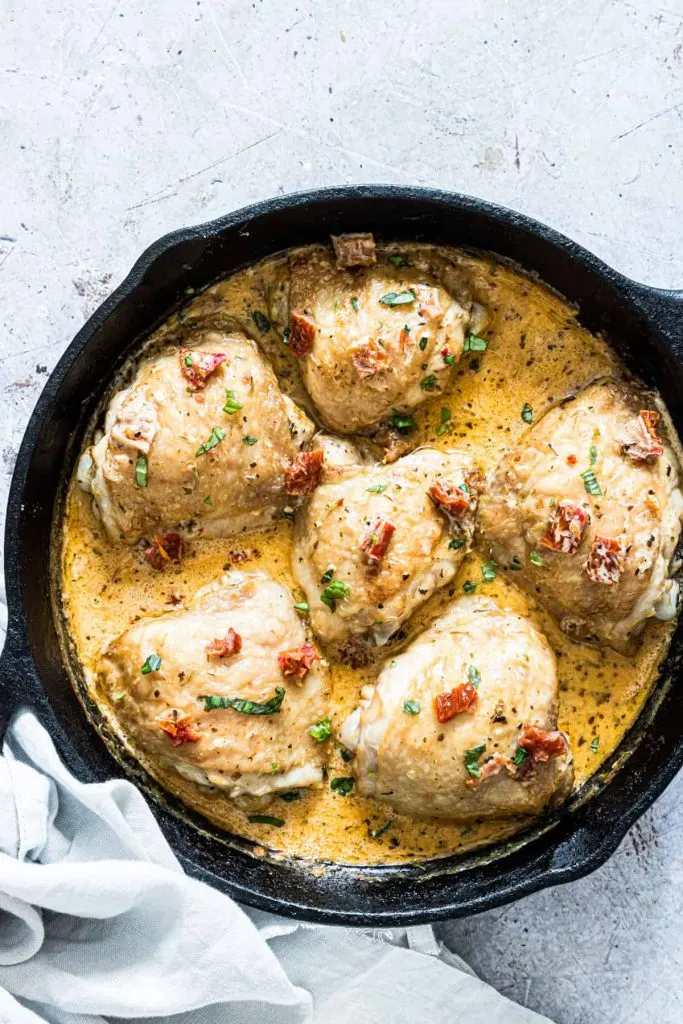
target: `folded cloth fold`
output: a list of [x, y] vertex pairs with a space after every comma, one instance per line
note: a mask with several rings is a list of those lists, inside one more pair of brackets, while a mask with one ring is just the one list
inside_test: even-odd
[[547, 1019], [512, 1003], [468, 972], [468, 968], [437, 944], [431, 928], [389, 929], [371, 935], [359, 930], [305, 925], [255, 911], [245, 911], [225, 895], [184, 874], [140, 793], [128, 781], [82, 784], [61, 763], [50, 738], [30, 711], [21, 711], [10, 724], [0, 761], [0, 1024], [101, 1024], [106, 1021], [180, 1021], [184, 1024], [292, 1024], [311, 1021], [363, 1024], [461, 1020], [473, 1024], [540, 1024]]

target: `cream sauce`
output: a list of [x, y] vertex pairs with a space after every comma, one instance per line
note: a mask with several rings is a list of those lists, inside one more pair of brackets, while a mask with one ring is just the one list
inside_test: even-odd
[[[413, 415], [419, 427], [410, 442], [444, 448], [455, 445], [467, 448], [487, 472], [528, 427], [521, 417], [522, 406], [531, 405], [535, 423], [546, 410], [595, 377], [621, 368], [616, 355], [604, 341], [591, 335], [577, 323], [572, 307], [544, 286], [511, 267], [484, 258], [459, 255], [474, 283], [475, 298], [490, 311], [487, 352], [463, 356], [449, 390], [428, 402]], [[86, 687], [116, 729], [115, 714], [95, 687], [95, 665], [101, 648], [139, 616], [161, 614], [233, 565], [233, 553], [248, 553], [240, 568], [265, 570], [303, 600], [289, 569], [293, 527], [285, 520], [266, 531], [191, 544], [182, 565], [153, 575], [140, 565], [138, 553], [123, 546], [112, 546], [74, 479], [70, 485], [63, 529], [61, 576], [65, 624], [79, 659]], [[518, 830], [525, 823], [504, 821], [468, 826], [404, 818], [378, 802], [333, 793], [327, 784], [291, 803], [275, 798], [266, 812], [285, 820], [282, 828], [249, 823], [244, 813], [218, 792], [206, 790], [172, 772], [164, 774], [137, 751], [136, 755], [165, 787], [220, 826], [272, 850], [316, 861], [365, 864], [423, 860], [488, 844]], [[475, 552], [466, 559], [454, 584], [435, 596], [410, 620], [409, 634], [417, 633], [469, 579], [477, 584], [477, 592], [494, 597], [503, 606], [529, 615], [547, 636], [557, 655], [560, 681], [559, 727], [569, 735], [574, 753], [577, 788], [590, 779], [638, 716], [669, 642], [674, 624], [650, 621], [637, 654], [628, 660], [614, 653], [572, 644], [547, 614], [500, 572], [493, 582], [482, 581], [480, 556]], [[155, 344], [180, 340], [198, 318], [223, 315], [254, 324], [250, 314], [267, 308], [266, 296], [274, 291], [282, 258], [274, 258], [239, 273], [200, 294], [150, 341]], [[356, 704], [360, 688], [375, 678], [377, 666], [355, 670], [331, 661], [333, 721], [337, 728]], [[264, 336], [254, 331], [273, 361], [283, 389], [304, 403], [294, 359], [274, 329]], [[330, 742], [328, 777], [351, 774], [339, 747]], [[451, 410], [450, 431], [438, 436], [442, 408]], [[409, 256], [411, 245], [392, 247]]]

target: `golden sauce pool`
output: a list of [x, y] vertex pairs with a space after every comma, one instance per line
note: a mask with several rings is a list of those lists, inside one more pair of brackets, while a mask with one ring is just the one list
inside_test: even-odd
[[[610, 346], [578, 325], [571, 307], [551, 291], [511, 267], [483, 258], [459, 255], [473, 281], [475, 298], [489, 309], [488, 350], [463, 356], [450, 388], [415, 411], [414, 446], [465, 447], [487, 472], [528, 427], [520, 415], [525, 404], [532, 407], [535, 423], [549, 407], [598, 376], [621, 368]], [[162, 614], [232, 567], [238, 554], [241, 569], [265, 571], [302, 599], [289, 568], [293, 526], [285, 520], [265, 531], [191, 544], [182, 564], [157, 575], [147, 572], [132, 549], [111, 545], [91, 509], [91, 497], [80, 490], [74, 479], [70, 484], [63, 527], [61, 566], [63, 616], [90, 694], [116, 730], [115, 715], [95, 686], [95, 666], [101, 648], [141, 616]], [[162, 785], [218, 825], [286, 855], [340, 863], [410, 862], [473, 849], [514, 833], [527, 822], [498, 821], [464, 826], [440, 821], [417, 821], [395, 814], [390, 807], [355, 795], [339, 796], [326, 784], [319, 790], [301, 790], [301, 800], [289, 803], [275, 796], [268, 812], [285, 821], [282, 827], [254, 824], [226, 797], [159, 768], [134, 749], [135, 755]], [[615, 748], [638, 715], [670, 641], [674, 623], [649, 622], [637, 654], [627, 659], [608, 650], [600, 651], [572, 643], [542, 609], [501, 573], [490, 583], [482, 580], [480, 555], [476, 551], [467, 557], [455, 581], [423, 606], [407, 625], [410, 637], [423, 628], [468, 580], [476, 583], [477, 591], [530, 618], [546, 635], [557, 656], [559, 675], [559, 728], [568, 733], [575, 758], [575, 787], [581, 786]], [[282, 258], [276, 257], [243, 271], [201, 293], [163, 327], [150, 342], [179, 342], [198, 319], [224, 312], [239, 321], [253, 323], [252, 312], [264, 309]], [[355, 670], [330, 660], [332, 720], [337, 727], [356, 705], [361, 686], [375, 679], [378, 665]], [[273, 331], [258, 337], [274, 365], [283, 389], [305, 404], [293, 358]], [[338, 745], [329, 743], [328, 777], [351, 774]], [[439, 434], [446, 408], [451, 414], [449, 432]], [[386, 657], [398, 648], [387, 646]]]

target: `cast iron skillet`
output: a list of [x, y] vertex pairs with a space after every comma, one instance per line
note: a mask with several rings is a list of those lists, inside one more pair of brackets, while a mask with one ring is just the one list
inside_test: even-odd
[[678, 689], [683, 641], [683, 621], [679, 625], [659, 682], [635, 726], [605, 769], [561, 810], [543, 819], [529, 832], [482, 854], [448, 858], [420, 866], [367, 868], [331, 866], [317, 878], [305, 863], [253, 857], [248, 841], [225, 835], [169, 797], [113, 743], [105, 747], [106, 725], [81, 691], [90, 723], [69, 681], [52, 604], [51, 533], [87, 422], [112, 375], [139, 341], [186, 300], [186, 288], [197, 288], [284, 248], [327, 240], [331, 232], [372, 231], [381, 239], [418, 240], [488, 250], [518, 262], [578, 305], [582, 324], [609, 337], [633, 372], [660, 390], [683, 436], [683, 293], [648, 288], [624, 277], [560, 234], [517, 213], [463, 195], [397, 186], [352, 186], [287, 196], [263, 202], [204, 225], [174, 232], [154, 243], [140, 258], [126, 279], [78, 333], [50, 377], [25, 432], [11, 484], [5, 541], [5, 569], [9, 615], [7, 639], [0, 661], [0, 732], [16, 708], [30, 704], [48, 729], [69, 769], [82, 780], [100, 781], [127, 771], [151, 798], [155, 815], [186, 870], [249, 905], [301, 918], [351, 925], [408, 924], [470, 914], [591, 872], [610, 856], [628, 829], [670, 781], [683, 762], [682, 699]]

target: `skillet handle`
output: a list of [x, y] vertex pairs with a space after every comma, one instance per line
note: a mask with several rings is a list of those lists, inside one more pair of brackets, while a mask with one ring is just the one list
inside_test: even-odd
[[636, 302], [651, 321], [664, 337], [678, 359], [683, 361], [683, 290], [671, 290], [654, 288], [639, 284], [635, 284], [632, 295]]

